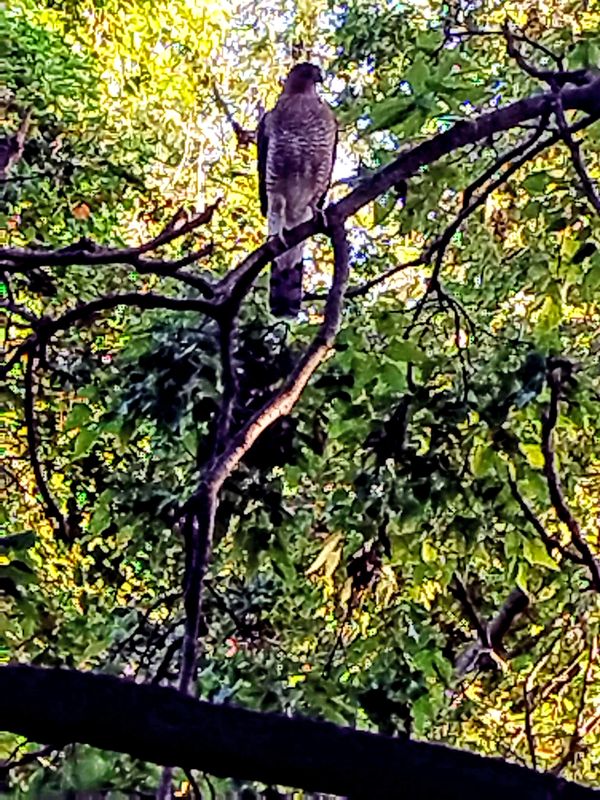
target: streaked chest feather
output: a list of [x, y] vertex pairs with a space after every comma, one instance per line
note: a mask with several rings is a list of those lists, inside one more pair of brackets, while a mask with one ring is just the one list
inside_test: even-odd
[[267, 160], [267, 179], [271, 181], [283, 178], [298, 178], [314, 176], [319, 169], [326, 167], [326, 171], [330, 169], [333, 158], [336, 124], [328, 108], [313, 98], [296, 97], [279, 104], [272, 112], [269, 122], [269, 146]]

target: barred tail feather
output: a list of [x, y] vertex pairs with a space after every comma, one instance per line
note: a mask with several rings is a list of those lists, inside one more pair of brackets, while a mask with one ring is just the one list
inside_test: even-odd
[[272, 313], [277, 316], [286, 316], [293, 317], [297, 316], [300, 310], [302, 297], [303, 261], [304, 244], [300, 243], [274, 261], [271, 268], [270, 293], [270, 305]]

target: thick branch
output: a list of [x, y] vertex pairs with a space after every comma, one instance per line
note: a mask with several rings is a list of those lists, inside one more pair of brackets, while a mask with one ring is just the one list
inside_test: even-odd
[[279, 391], [233, 436], [224, 452], [214, 460], [209, 470], [210, 482], [218, 489], [248, 451], [263, 431], [277, 420], [290, 413], [312, 375], [328, 354], [331, 348], [341, 321], [344, 292], [348, 281], [349, 267], [349, 254], [346, 233], [342, 222], [335, 218], [335, 208], [330, 217], [331, 236], [334, 252], [334, 274], [333, 283], [328, 296], [322, 324], [310, 345]]
[[139, 684], [107, 676], [63, 670], [51, 670], [19, 665], [0, 668], [0, 727], [41, 743], [61, 744], [81, 742], [105, 749], [128, 753], [145, 761], [202, 770], [217, 775], [298, 787], [308, 791], [333, 793], [354, 798], [395, 798], [409, 800], [480, 800], [481, 796], [489, 800], [546, 800], [555, 796], [565, 800], [591, 800], [600, 796], [597, 791], [496, 760], [438, 745], [376, 735], [323, 722], [255, 712], [229, 706], [195, 701], [171, 689]]
[[494, 649], [500, 648], [503, 638], [510, 629], [517, 616], [525, 611], [529, 604], [529, 598], [520, 588], [516, 587], [511, 593], [489, 625], [489, 637], [491, 645]]
[[[422, 168], [467, 145], [477, 143], [532, 119], [546, 117], [552, 113], [558, 99], [563, 109], [576, 109], [588, 112], [590, 117], [585, 124], [589, 124], [600, 115], [600, 77], [582, 86], [569, 86], [557, 92], [548, 92], [516, 102], [509, 106], [484, 115], [473, 121], [461, 121], [447, 131], [403, 153], [386, 167], [364, 182], [344, 198], [327, 209], [326, 215], [329, 225], [335, 220], [344, 220], [403, 180], [410, 178]], [[151, 241], [139, 247], [108, 252], [103, 250], [97, 252], [72, 254], [64, 251], [45, 252], [0, 248], [0, 262], [10, 272], [23, 271], [23, 267], [59, 264], [88, 263], [114, 263], [146, 253], [186, 232], [210, 218], [216, 206], [211, 206], [202, 214], [174, 230], [167, 230]], [[273, 239], [254, 251], [219, 283], [217, 289], [221, 297], [238, 299], [244, 295], [263, 268], [277, 256], [323, 229], [321, 216], [286, 232], [287, 248], [277, 239]]]
[[194, 502], [190, 504], [185, 516], [183, 525], [186, 553], [186, 567], [184, 583], [184, 603], [186, 615], [179, 681], [180, 692], [192, 696], [195, 692], [194, 680], [197, 660], [199, 627], [201, 615], [203, 584], [211, 554], [216, 511], [218, 502], [217, 491], [214, 485], [204, 481], [194, 496]]
[[237, 320], [234, 313], [221, 320], [219, 333], [221, 361], [221, 381], [223, 386], [219, 412], [216, 427], [214, 445], [214, 454], [217, 455], [222, 452], [229, 436], [234, 408], [238, 392], [238, 384], [234, 359], [237, 331]]

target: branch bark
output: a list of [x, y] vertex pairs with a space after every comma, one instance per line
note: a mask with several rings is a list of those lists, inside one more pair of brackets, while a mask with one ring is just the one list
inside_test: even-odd
[[395, 798], [409, 800], [479, 800], [482, 796], [489, 800], [549, 800], [592, 800], [600, 798], [600, 792], [505, 762], [438, 745], [382, 736], [318, 721], [268, 714], [192, 700], [171, 689], [137, 684], [110, 676], [16, 665], [0, 667], [0, 727], [25, 736], [30, 740], [59, 746], [73, 741], [128, 754], [146, 761], [205, 771], [211, 774], [302, 788], [308, 791], [333, 793], [353, 798]]
[[596, 557], [587, 543], [578, 521], [568, 506], [556, 464], [553, 433], [558, 422], [562, 385], [562, 373], [559, 367], [549, 370], [547, 378], [551, 394], [549, 406], [542, 416], [542, 438], [541, 447], [544, 460], [544, 474], [548, 487], [551, 502], [557, 517], [567, 528], [571, 537], [571, 544], [579, 553], [583, 564], [588, 568], [592, 585], [596, 592], [600, 592], [600, 566]]

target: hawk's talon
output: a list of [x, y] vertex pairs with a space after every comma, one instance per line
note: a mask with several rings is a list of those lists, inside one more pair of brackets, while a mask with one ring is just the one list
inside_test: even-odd
[[323, 230], [327, 231], [328, 227], [329, 227], [327, 217], [325, 210], [322, 207], [318, 206], [313, 209], [314, 213], [314, 219], [319, 221], [321, 226]]
[[289, 249], [289, 245], [286, 240], [284, 236], [283, 231], [282, 233], [269, 235], [267, 238], [267, 241], [270, 242], [277, 240], [283, 245], [285, 249]]

